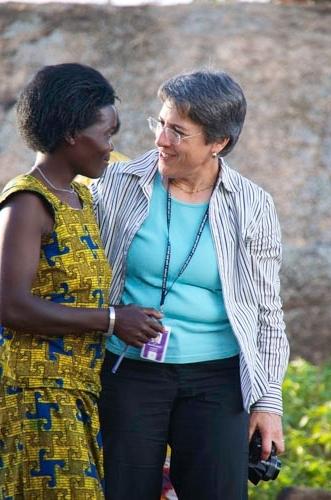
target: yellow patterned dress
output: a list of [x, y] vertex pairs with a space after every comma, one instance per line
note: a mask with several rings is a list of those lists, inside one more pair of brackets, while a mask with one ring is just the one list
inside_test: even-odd
[[[104, 337], [99, 332], [76, 335], [52, 336], [22, 333], [2, 328], [0, 335], [0, 499], [55, 500], [95, 500], [104, 498], [102, 485], [103, 479], [102, 448], [97, 407], [97, 397], [100, 389], [99, 374], [104, 355]], [[30, 175], [23, 175], [15, 178], [6, 186], [0, 198], [0, 207], [9, 196], [20, 191], [32, 191], [43, 197], [53, 213], [55, 222], [52, 233], [42, 239], [39, 267], [32, 288], [32, 293], [47, 300], [70, 307], [96, 308], [108, 306], [108, 293], [111, 276], [109, 266], [103, 251], [93, 212], [92, 201], [87, 187], [74, 182], [74, 187], [82, 203], [82, 210], [74, 209], [62, 202], [39, 181]]]

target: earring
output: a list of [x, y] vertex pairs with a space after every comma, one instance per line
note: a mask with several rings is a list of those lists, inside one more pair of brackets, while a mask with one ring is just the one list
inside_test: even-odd
[[212, 155], [213, 158], [216, 158], [217, 157], [217, 153], [215, 152], [213, 152]]

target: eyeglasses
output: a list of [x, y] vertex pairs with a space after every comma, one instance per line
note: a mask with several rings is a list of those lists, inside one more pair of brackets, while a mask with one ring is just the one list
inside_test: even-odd
[[160, 134], [162, 132], [164, 133], [167, 139], [171, 144], [176, 145], [180, 145], [181, 141], [189, 138], [197, 136], [202, 134], [201, 132], [196, 134], [188, 135], [184, 135], [178, 132], [173, 129], [163, 125], [160, 121], [150, 117], [147, 119], [150, 130], [156, 135]]

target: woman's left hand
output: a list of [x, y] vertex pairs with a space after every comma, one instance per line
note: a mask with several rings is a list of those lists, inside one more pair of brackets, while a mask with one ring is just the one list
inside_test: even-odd
[[271, 452], [272, 442], [274, 442], [278, 454], [284, 453], [285, 449], [284, 442], [281, 416], [271, 413], [254, 411], [250, 414], [249, 431], [249, 442], [253, 434], [258, 429], [262, 439], [262, 445], [261, 460], [267, 460]]

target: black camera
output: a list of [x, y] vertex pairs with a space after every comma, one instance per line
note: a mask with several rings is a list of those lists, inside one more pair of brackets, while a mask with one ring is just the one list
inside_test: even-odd
[[248, 479], [256, 486], [260, 480], [267, 481], [276, 479], [280, 471], [281, 467], [281, 462], [278, 458], [276, 454], [276, 449], [274, 443], [272, 444], [272, 448], [270, 456], [267, 460], [261, 460], [262, 440], [260, 434], [256, 431], [253, 435], [250, 443], [249, 450]]

